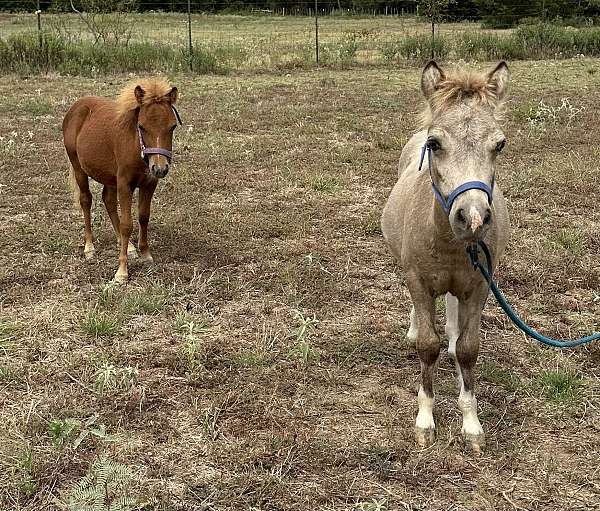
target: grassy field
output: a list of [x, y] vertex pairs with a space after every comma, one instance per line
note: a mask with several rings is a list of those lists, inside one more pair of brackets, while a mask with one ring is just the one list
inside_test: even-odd
[[[185, 126], [176, 133], [176, 167], [158, 187], [149, 230], [155, 265], [131, 264], [129, 285], [117, 289], [109, 284], [118, 263], [114, 235], [96, 189], [93, 215], [98, 259], [88, 264], [82, 257], [82, 217], [71, 205], [59, 124], [73, 100], [89, 93], [113, 96], [130, 77], [81, 78], [4, 76], [0, 90], [0, 510], [76, 509], [81, 496], [95, 494], [107, 510], [120, 497], [124, 509], [187, 510], [600, 510], [600, 344], [563, 352], [543, 348], [517, 334], [491, 299], [484, 314], [477, 398], [489, 448], [480, 458], [464, 452], [460, 444], [460, 420], [452, 366], [444, 352], [438, 372], [437, 443], [427, 450], [416, 450], [413, 438], [419, 358], [405, 339], [410, 305], [402, 277], [384, 244], [378, 225], [381, 207], [396, 178], [396, 165], [402, 146], [414, 130], [420, 101], [418, 68], [321, 70], [276, 75], [171, 76], [181, 93], [180, 109]], [[597, 60], [572, 60], [511, 63], [513, 78], [506, 128], [509, 143], [500, 161], [498, 180], [507, 197], [514, 227], [508, 252], [498, 274], [499, 283], [524, 317], [548, 334], [568, 336], [600, 329], [599, 159], [600, 65]]]
[[[193, 39], [195, 48], [204, 48], [212, 53], [229, 68], [249, 70], [312, 66], [315, 54], [315, 31], [314, 18], [298, 16], [277, 16], [193, 15]], [[379, 63], [383, 60], [382, 50], [410, 36], [429, 34], [431, 29], [428, 23], [414, 17], [396, 17], [390, 16], [364, 17], [352, 16], [346, 17], [326, 16], [319, 19], [320, 63], [342, 65], [352, 62]], [[187, 15], [181, 13], [129, 14], [127, 23], [131, 22], [131, 44], [151, 43], [180, 48], [187, 52], [188, 38]], [[79, 41], [92, 39], [90, 33], [83, 22], [75, 15], [62, 15], [43, 14], [42, 25], [47, 33], [59, 33], [67, 40]], [[37, 31], [37, 20], [33, 14], [0, 14], [0, 33], [3, 37]], [[480, 29], [478, 23], [448, 23], [438, 26], [438, 34], [455, 37], [466, 32], [488, 33]], [[505, 34], [511, 31], [494, 31], [495, 34]]]

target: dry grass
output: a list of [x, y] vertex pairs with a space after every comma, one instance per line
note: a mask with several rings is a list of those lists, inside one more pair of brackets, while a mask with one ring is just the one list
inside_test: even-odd
[[[416, 124], [419, 70], [407, 69], [397, 72], [374, 70], [297, 73], [285, 76], [169, 77], [181, 90], [181, 112], [187, 127], [176, 135], [176, 167], [157, 190], [150, 230], [156, 263], [150, 267], [133, 262], [127, 288], [106, 287], [117, 266], [114, 234], [97, 194], [93, 212], [98, 259], [88, 264], [82, 257], [82, 220], [70, 207], [59, 124], [70, 102], [87, 93], [113, 95], [130, 77], [116, 76], [106, 80], [5, 77], [0, 84], [0, 292], [0, 508], [10, 510], [56, 509], [103, 455], [132, 469], [128, 490], [146, 510], [331, 510], [380, 509], [433, 510], [599, 510], [600, 351], [597, 345], [564, 353], [542, 348], [520, 337], [491, 300], [485, 313], [478, 396], [489, 449], [478, 459], [462, 451], [452, 367], [446, 359], [440, 362], [437, 406], [438, 442], [426, 451], [415, 450], [412, 437], [418, 360], [403, 336], [408, 325], [408, 294], [377, 229], [377, 214], [395, 179], [399, 151]], [[527, 319], [550, 334], [573, 335], [598, 328], [600, 284], [598, 182], [599, 74], [594, 60], [515, 64], [507, 134], [510, 142], [502, 158], [499, 181], [507, 195], [513, 222], [512, 240], [499, 274], [500, 285]], [[567, 126], [559, 124], [532, 133], [521, 112], [528, 102], [558, 105], [563, 96], [585, 109]], [[116, 318], [117, 332], [92, 336], [81, 325], [92, 314], [98, 319]]]

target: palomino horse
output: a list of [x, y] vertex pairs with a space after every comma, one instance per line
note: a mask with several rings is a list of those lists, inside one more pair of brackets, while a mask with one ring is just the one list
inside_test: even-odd
[[[160, 80], [141, 80], [125, 87], [116, 101], [100, 97], [85, 97], [77, 101], [68, 111], [63, 122], [64, 143], [71, 165], [71, 182], [79, 188], [79, 201], [83, 212], [85, 227], [85, 241], [84, 254], [87, 259], [91, 259], [95, 252], [92, 235], [90, 214], [92, 199], [89, 187], [88, 176], [104, 185], [102, 197], [120, 244], [119, 267], [115, 276], [116, 282], [124, 282], [128, 279], [127, 258], [137, 256], [135, 248], [129, 241], [132, 230], [131, 205], [135, 188], [139, 188], [139, 248], [141, 260], [151, 262], [152, 258], [148, 245], [147, 232], [152, 197], [159, 179], [168, 173], [172, 155], [172, 137], [179, 118], [174, 106], [177, 99], [177, 89]], [[117, 198], [121, 208], [121, 219], [117, 210]]]
[[417, 443], [421, 446], [429, 446], [435, 439], [433, 379], [440, 351], [440, 338], [435, 327], [435, 297], [446, 294], [446, 332], [449, 342], [448, 353], [455, 361], [460, 391], [458, 403], [463, 416], [462, 433], [466, 445], [478, 453], [484, 446], [484, 433], [477, 415], [477, 403], [474, 392], [474, 366], [478, 357], [481, 314], [488, 292], [488, 286], [480, 274], [472, 268], [466, 250], [467, 245], [483, 240], [487, 243], [496, 263], [505, 251], [509, 229], [508, 213], [503, 195], [498, 186], [494, 186], [496, 158], [505, 145], [505, 137], [500, 128], [501, 109], [509, 79], [508, 69], [504, 61], [486, 75], [460, 71], [446, 73], [431, 61], [422, 72], [421, 87], [427, 103], [422, 130], [415, 134], [404, 147], [399, 161], [399, 178], [384, 208], [381, 224], [385, 239], [404, 271], [413, 306], [410, 317], [409, 339], [415, 341], [421, 364], [421, 383], [418, 393], [418, 410], [415, 429]]

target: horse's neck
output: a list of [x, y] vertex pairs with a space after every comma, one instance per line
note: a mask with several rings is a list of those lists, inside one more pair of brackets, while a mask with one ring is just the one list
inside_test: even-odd
[[441, 251], [453, 251], [456, 245], [454, 237], [449, 221], [448, 216], [437, 201], [432, 190], [431, 193], [431, 200], [429, 214], [427, 217], [428, 231], [432, 236], [436, 247]]

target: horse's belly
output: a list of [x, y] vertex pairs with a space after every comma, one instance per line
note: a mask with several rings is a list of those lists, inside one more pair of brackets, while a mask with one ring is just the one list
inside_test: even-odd
[[112, 150], [106, 145], [104, 140], [87, 136], [83, 133], [78, 137], [77, 150], [78, 158], [84, 172], [89, 176], [100, 183], [110, 186], [116, 186], [117, 182], [116, 178], [117, 166]]

